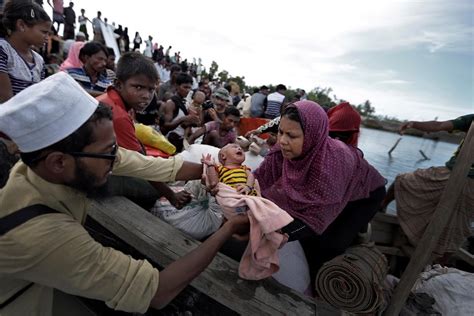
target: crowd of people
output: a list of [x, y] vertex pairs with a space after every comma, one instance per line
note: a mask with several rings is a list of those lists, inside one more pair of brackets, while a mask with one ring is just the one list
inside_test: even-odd
[[[0, 37], [0, 151], [8, 163], [0, 165], [2, 177], [0, 195], [0, 311], [6, 314], [47, 314], [51, 312], [53, 289], [102, 300], [113, 309], [142, 313], [150, 307], [162, 308], [206, 268], [224, 243], [233, 247], [232, 254], [238, 261], [245, 247], [242, 238], [234, 239], [235, 234], [245, 235], [249, 229], [249, 217], [232, 216], [196, 249], [160, 271], [145, 260], [136, 260], [116, 250], [104, 247], [93, 240], [84, 228], [89, 197], [102, 194], [126, 196], [145, 208], [151, 208], [161, 195], [179, 210], [194, 198], [185, 190], [175, 192], [167, 183], [171, 181], [186, 181], [210, 177], [217, 169], [223, 181], [228, 181], [224, 173], [237, 177], [232, 168], [239, 167], [238, 192], [270, 200], [292, 217], [292, 221], [279, 230], [288, 242], [299, 241], [304, 249], [313, 281], [322, 264], [342, 253], [368, 231], [368, 224], [375, 214], [395, 198], [403, 210], [401, 220], [413, 234], [409, 238], [415, 245], [436, 206], [435, 196], [443, 189], [457, 155], [444, 167], [428, 174], [419, 172], [399, 177], [386, 195], [385, 180], [357, 147], [361, 118], [349, 102], [343, 102], [327, 111], [306, 97], [304, 90], [292, 100], [287, 100], [285, 84], [278, 84], [274, 92], [264, 85], [250, 95], [240, 90], [239, 84], [201, 77], [201, 61], [190, 63], [177, 52], [171, 57], [171, 45], [166, 50], [148, 37], [144, 51], [140, 51], [142, 40], [137, 31], [131, 44], [127, 28], [120, 25], [114, 30], [117, 50], [106, 46], [103, 30], [110, 26], [100, 11], [92, 21], [87, 18], [83, 8], [77, 20], [79, 26], [77, 34], [73, 2], [63, 9], [63, 1], [53, 1], [53, 19], [42, 9], [43, 1], [6, 1], [2, 14]], [[135, 127], [137, 123], [151, 126], [180, 152], [196, 143], [222, 148], [219, 158], [225, 170], [206, 159], [201, 164], [184, 161], [180, 155], [171, 155], [147, 146], [137, 138]], [[250, 139], [264, 133], [271, 134], [266, 143], [268, 150], [259, 167], [253, 171], [241, 166], [243, 150], [236, 144], [240, 118], [265, 119], [266, 124], [244, 134]], [[472, 168], [456, 218], [448, 229], [440, 252], [452, 251], [471, 232], [468, 227], [473, 217], [473, 174]], [[426, 131], [443, 130], [467, 130], [474, 118], [472, 114], [450, 121], [435, 123], [412, 122], [400, 128], [410, 127]], [[424, 192], [427, 201], [421, 212], [417, 200], [428, 178], [431, 184], [431, 192]], [[64, 23], [61, 45], [54, 44], [50, 37], [55, 37]], [[216, 195], [218, 183], [206, 181], [207, 190]], [[87, 33], [87, 23], [93, 24], [93, 37]], [[419, 226], [409, 221], [422, 216]], [[21, 160], [13, 165], [15, 155]], [[61, 47], [67, 55], [61, 56]]]

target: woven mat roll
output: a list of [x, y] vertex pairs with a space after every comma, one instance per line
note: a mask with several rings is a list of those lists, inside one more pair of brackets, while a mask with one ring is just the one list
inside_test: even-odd
[[345, 253], [325, 263], [318, 272], [316, 279], [316, 290], [320, 297], [333, 306], [346, 311], [356, 313], [368, 313], [375, 312], [383, 302], [383, 285], [388, 269], [387, 261], [384, 255], [373, 246], [367, 245], [361, 245], [347, 249]]

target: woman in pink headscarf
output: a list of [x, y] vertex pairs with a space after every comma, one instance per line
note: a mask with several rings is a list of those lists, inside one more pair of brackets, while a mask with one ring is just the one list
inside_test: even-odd
[[74, 42], [71, 46], [68, 53], [66, 60], [61, 64], [60, 69], [62, 71], [73, 68], [81, 68], [83, 64], [80, 60], [79, 57], [79, 53], [81, 49], [85, 44], [85, 42]]
[[282, 230], [289, 235], [289, 240], [300, 240], [309, 262], [313, 280], [316, 273], [322, 263], [342, 253], [354, 240], [360, 230], [364, 228], [377, 211], [385, 194], [385, 179], [364, 158], [360, 150], [328, 136], [329, 128], [328, 118], [325, 112], [317, 103], [310, 101], [299, 101], [286, 108], [282, 114], [278, 134], [278, 141], [254, 174], [260, 185], [263, 196], [271, 200], [296, 219]]

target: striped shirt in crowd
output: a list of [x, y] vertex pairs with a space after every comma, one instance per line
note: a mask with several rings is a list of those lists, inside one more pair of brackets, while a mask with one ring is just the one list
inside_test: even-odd
[[4, 38], [0, 38], [0, 73], [6, 73], [9, 77], [12, 89], [13, 95], [15, 95], [29, 86], [38, 82], [45, 78], [45, 70], [43, 58], [39, 54], [32, 50], [31, 51], [33, 58], [33, 63], [27, 62]]
[[90, 78], [83, 68], [71, 68], [66, 70], [68, 74], [78, 82], [85, 90], [89, 90], [99, 92], [105, 92], [108, 86], [112, 85], [112, 81], [110, 80], [105, 72], [98, 75], [97, 81], [96, 83], [92, 83]]
[[265, 113], [265, 118], [273, 119], [279, 116], [280, 116], [280, 110], [283, 103], [285, 99], [284, 95], [278, 92], [270, 93], [267, 97], [267, 105]]

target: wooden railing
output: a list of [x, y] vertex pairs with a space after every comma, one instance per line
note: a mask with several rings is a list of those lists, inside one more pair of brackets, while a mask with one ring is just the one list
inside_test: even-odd
[[[246, 281], [238, 277], [238, 263], [224, 255], [218, 254], [207, 269], [191, 283], [192, 287], [223, 305], [242, 315], [340, 315], [339, 311], [322, 302], [313, 300], [282, 285], [270, 278], [262, 281]], [[181, 257], [199, 245], [200, 243], [154, 216], [122, 196], [93, 201], [89, 211], [90, 216], [112, 233], [160, 266], [165, 266]]]

